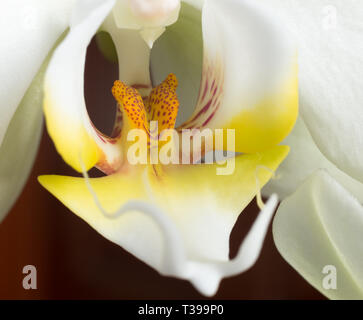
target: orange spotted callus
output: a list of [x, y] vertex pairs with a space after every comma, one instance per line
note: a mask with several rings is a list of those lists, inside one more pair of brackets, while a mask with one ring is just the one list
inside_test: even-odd
[[165, 129], [172, 129], [174, 128], [179, 106], [179, 102], [176, 94], [176, 90], [178, 83], [175, 75], [170, 73], [165, 80], [151, 91], [146, 108], [140, 95], [136, 89], [126, 85], [119, 80], [115, 81], [112, 89], [112, 93], [119, 105], [119, 107], [126, 115], [131, 124], [132, 128], [143, 129], [149, 132], [149, 121], [158, 121], [158, 129], [159, 133]]

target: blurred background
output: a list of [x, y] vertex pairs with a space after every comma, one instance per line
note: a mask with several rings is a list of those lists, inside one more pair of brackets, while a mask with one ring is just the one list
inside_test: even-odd
[[[78, 174], [65, 164], [56, 151], [45, 129], [38, 154], [33, 170], [20, 197], [8, 215], [0, 225], [0, 299], [191, 299], [204, 298], [186, 281], [161, 276], [155, 271], [121, 248], [101, 236], [83, 221], [72, 213], [37, 183], [37, 176], [44, 174], [57, 174], [78, 176]], [[282, 259], [274, 245], [270, 227], [260, 258], [254, 267], [241, 275], [223, 280], [215, 299], [324, 299], [324, 297], [311, 286]], [[111, 93], [112, 82], [117, 79], [118, 66], [104, 59], [94, 40], [88, 48], [85, 78], [85, 97], [90, 116], [98, 129], [109, 135], [113, 123], [115, 103]], [[259, 212], [254, 200], [240, 217], [230, 237], [231, 258], [235, 256], [242, 240]], [[22, 272], [24, 265], [34, 265], [37, 269], [37, 290], [24, 290], [21, 282], [25, 276]], [[92, 169], [91, 175], [100, 176], [96, 169]]]

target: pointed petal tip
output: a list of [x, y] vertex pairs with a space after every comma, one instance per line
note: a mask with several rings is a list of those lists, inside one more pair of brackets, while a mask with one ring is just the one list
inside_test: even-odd
[[65, 177], [57, 175], [41, 175], [37, 177], [37, 179], [40, 185], [47, 190], [52, 193], [51, 190], [52, 189], [56, 186], [58, 182], [62, 180], [62, 178], [68, 178], [66, 177]]
[[197, 280], [190, 280], [192, 284], [195, 288], [198, 291], [204, 296], [208, 297], [212, 297], [215, 296], [218, 291], [220, 285], [221, 279], [221, 277], [217, 277], [213, 278], [212, 277], [208, 277], [204, 280], [199, 279]]
[[213, 297], [217, 292], [219, 288], [220, 283], [223, 277], [223, 275], [218, 268], [214, 263], [202, 263], [193, 261], [189, 261], [187, 266], [189, 270], [190, 276], [186, 278], [190, 281], [197, 291], [198, 291], [203, 295], [209, 297]]

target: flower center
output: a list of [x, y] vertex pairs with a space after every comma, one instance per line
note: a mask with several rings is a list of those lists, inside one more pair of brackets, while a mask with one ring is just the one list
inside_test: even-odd
[[135, 88], [126, 85], [119, 80], [115, 81], [112, 89], [112, 93], [118, 103], [120, 110], [125, 117], [127, 129], [143, 129], [150, 137], [150, 121], [157, 121], [158, 125], [158, 135], [165, 129], [173, 129], [175, 125], [179, 104], [176, 93], [176, 89], [178, 84], [175, 74], [169, 74], [167, 78], [159, 85], [153, 89], [144, 104], [143, 100], [138, 92]]
[[[159, 85], [152, 90], [148, 98], [142, 98], [136, 88], [128, 86], [119, 80], [115, 81], [112, 89], [112, 93], [118, 103], [119, 110], [123, 115], [123, 128], [127, 133], [134, 129], [142, 130], [145, 134], [145, 144], [139, 152], [145, 156], [150, 156], [150, 161], [154, 174], [159, 177], [162, 173], [162, 169], [159, 164], [159, 151], [162, 150], [163, 146], [174, 141], [172, 137], [166, 139], [160, 142], [159, 139], [167, 131], [174, 128], [178, 111], [179, 103], [176, 93], [176, 89], [178, 84], [175, 74], [169, 74], [167, 78]], [[133, 164], [135, 159], [141, 159], [136, 154], [130, 155], [127, 151], [128, 157], [128, 162]], [[143, 164], [147, 162], [146, 158], [143, 158]], [[171, 148], [175, 151], [175, 146], [172, 144]]]

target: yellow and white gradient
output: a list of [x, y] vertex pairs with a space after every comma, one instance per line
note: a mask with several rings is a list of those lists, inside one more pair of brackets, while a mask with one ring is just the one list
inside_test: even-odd
[[[94, 128], [88, 116], [83, 95], [83, 75], [87, 45], [106, 18], [111, 19], [115, 1], [89, 1], [80, 1], [74, 11], [70, 30], [67, 36], [54, 53], [46, 75], [44, 109], [48, 131], [63, 159], [75, 169], [83, 173], [86, 178], [65, 177], [52, 175], [39, 177], [40, 183], [71, 210], [106, 238], [118, 244], [161, 273], [190, 280], [203, 294], [214, 295], [222, 277], [243, 272], [254, 264], [259, 254], [271, 218], [277, 203], [277, 197], [273, 196], [261, 213], [243, 244], [236, 260], [229, 262], [229, 236], [237, 217], [271, 177], [288, 152], [288, 147], [278, 145], [293, 127], [297, 115], [298, 103], [296, 72], [296, 52], [287, 40], [280, 24], [261, 6], [252, 1], [204, 1], [201, 12], [204, 44], [205, 70], [209, 70], [203, 75], [201, 87], [205, 84], [206, 94], [202, 92], [194, 113], [201, 115], [181, 126], [185, 128], [236, 129], [236, 151], [245, 153], [230, 160], [235, 162], [235, 170], [232, 175], [220, 176], [215, 174], [218, 164], [178, 165], [159, 166], [157, 171], [153, 165], [141, 166], [129, 166], [123, 159], [125, 145], [123, 137], [116, 143], [109, 140]], [[95, 165], [99, 165], [101, 160], [115, 165], [110, 175], [100, 178], [88, 178], [85, 171]], [[175, 258], [166, 256], [165, 248], [173, 239], [182, 244], [173, 251], [184, 257], [182, 268], [171, 268], [170, 263]], [[115, 83], [121, 93], [131, 88], [127, 78]], [[163, 232], [161, 226], [167, 222], [176, 231], [171, 234]], [[210, 70], [215, 81], [206, 85], [206, 76]], [[147, 211], [157, 208], [158, 218], [148, 216]], [[133, 209], [131, 203], [136, 200], [141, 202], [145, 211], [138, 206]], [[159, 110], [159, 105], [144, 105], [144, 109]], [[126, 205], [128, 209], [125, 214], [119, 216], [118, 211]], [[125, 109], [125, 102], [120, 98], [119, 105]], [[128, 134], [123, 127], [121, 138]], [[120, 56], [123, 48], [116, 45]], [[158, 90], [154, 88], [153, 94], [159, 97]], [[124, 112], [124, 117], [132, 116]]]

